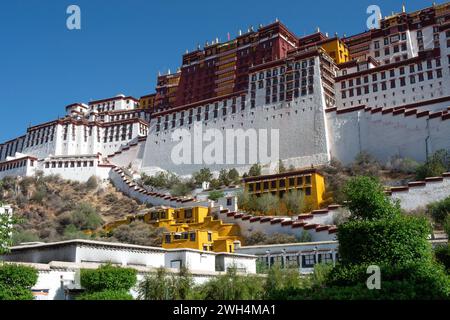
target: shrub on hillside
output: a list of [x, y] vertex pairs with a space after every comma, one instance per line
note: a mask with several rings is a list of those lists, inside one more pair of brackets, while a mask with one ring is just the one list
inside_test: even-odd
[[308, 238], [307, 240], [306, 237], [300, 237], [298, 238], [293, 235], [283, 234], [277, 233], [269, 235], [259, 231], [253, 233], [249, 236], [244, 238], [244, 243], [246, 246], [259, 245], [280, 244], [291, 243], [304, 242], [308, 242]]
[[162, 235], [165, 230], [162, 228], [156, 228], [152, 226], [142, 222], [136, 221], [128, 225], [124, 225], [120, 226], [112, 231], [112, 240], [116, 240], [119, 242], [140, 245], [159, 247], [162, 245]]
[[192, 175], [196, 185], [199, 186], [201, 186], [203, 182], [209, 182], [212, 180], [213, 176], [209, 168], [203, 168], [199, 171], [192, 174], [194, 175]]
[[12, 235], [12, 241], [13, 245], [19, 245], [20, 243], [33, 242], [39, 241], [40, 239], [39, 235], [34, 232], [35, 231], [29, 230], [15, 230]]
[[416, 180], [423, 180], [428, 177], [432, 177], [441, 176], [445, 172], [450, 169], [450, 154], [446, 150], [443, 149], [436, 151], [433, 155], [429, 157], [425, 163], [417, 167], [416, 172]]
[[362, 176], [379, 177], [381, 168], [380, 164], [373, 156], [366, 152], [362, 152], [356, 156], [354, 161], [350, 167], [350, 171], [351, 175], [356, 176]]
[[95, 176], [91, 176], [86, 183], [86, 186], [87, 190], [92, 190], [97, 189], [98, 185], [98, 178]]
[[75, 207], [73, 211], [61, 214], [58, 218], [58, 224], [57, 229], [60, 234], [67, 233], [65, 232], [72, 233], [76, 230], [79, 231], [91, 230], [95, 230], [102, 225], [103, 221], [95, 209], [90, 204], [84, 203], [80, 203]]
[[411, 159], [407, 158], [403, 158], [399, 156], [395, 156], [391, 158], [391, 160], [386, 164], [386, 168], [395, 173], [410, 174], [414, 174], [419, 166], [419, 163]]
[[400, 214], [400, 208], [398, 204], [392, 203], [390, 199], [385, 195], [383, 187], [376, 179], [370, 177], [360, 176], [351, 179], [344, 188], [344, 194], [346, 198], [348, 208], [355, 219], [379, 219], [392, 217]]
[[428, 211], [431, 215], [435, 222], [436, 222], [440, 224], [444, 224], [447, 218], [450, 214], [450, 197], [448, 197], [444, 199], [443, 200], [432, 203], [428, 205]]
[[329, 203], [337, 203], [341, 204], [345, 201], [345, 197], [343, 191], [344, 187], [346, 183], [349, 179], [349, 177], [346, 173], [346, 169], [336, 158], [332, 158], [329, 164], [320, 170], [324, 176], [325, 180], [328, 199], [327, 199]]

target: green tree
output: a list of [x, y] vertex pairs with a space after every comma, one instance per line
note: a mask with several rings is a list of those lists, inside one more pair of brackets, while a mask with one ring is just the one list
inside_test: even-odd
[[217, 276], [198, 288], [198, 295], [200, 299], [209, 300], [261, 300], [264, 296], [264, 283], [263, 279], [257, 276], [249, 275], [238, 275], [236, 268], [228, 268], [226, 274]]
[[284, 165], [282, 160], [280, 159], [278, 163], [278, 173], [283, 173], [287, 171], [285, 166]]
[[402, 264], [413, 261], [420, 261], [427, 262], [431, 257], [431, 248], [427, 239], [431, 231], [430, 225], [425, 218], [399, 215], [394, 217], [375, 220], [353, 220], [338, 226], [339, 252], [342, 264]]
[[90, 204], [86, 203], [79, 203], [76, 207], [71, 213], [71, 222], [77, 229], [82, 230], [94, 230], [101, 226], [103, 222], [100, 216], [96, 211]]
[[0, 300], [33, 300], [31, 289], [36, 283], [38, 278], [38, 274], [37, 270], [31, 267], [11, 264], [0, 264]]
[[229, 178], [229, 174], [227, 170], [225, 169], [221, 169], [219, 175], [219, 181], [222, 186], [229, 186], [231, 184], [231, 180]]
[[436, 223], [440, 224], [444, 224], [446, 220], [450, 213], [450, 197], [444, 198], [446, 199], [429, 204], [427, 208], [428, 212], [430, 213]]
[[170, 192], [172, 196], [178, 197], [182, 196], [186, 196], [190, 194], [192, 190], [190, 186], [188, 184], [181, 182], [179, 182], [173, 186]]
[[175, 174], [170, 172], [160, 172], [153, 176], [147, 176], [146, 174], [142, 174], [141, 176], [141, 180], [144, 185], [150, 186], [159, 189], [170, 189], [175, 185], [181, 182], [180, 178]]
[[193, 297], [194, 291], [194, 281], [192, 275], [186, 267], [182, 266], [178, 274], [173, 274], [171, 281], [173, 288], [172, 293], [173, 291], [173, 300], [187, 300]]
[[115, 267], [109, 264], [101, 266], [97, 269], [82, 269], [80, 275], [81, 285], [86, 291], [77, 298], [80, 300], [85, 300], [92, 299], [101, 300], [105, 299], [108, 300], [113, 297], [130, 300], [132, 299], [131, 295], [127, 292], [137, 283], [137, 273], [135, 269], [127, 268]]
[[214, 201], [216, 201], [221, 198], [224, 197], [224, 192], [219, 190], [215, 190], [210, 192], [209, 191], [208, 199]]
[[284, 195], [283, 200], [286, 205], [289, 214], [298, 214], [302, 212], [303, 212], [305, 205], [305, 200], [303, 192], [299, 191], [291, 191], [293, 192], [289, 192]]
[[156, 273], [152, 274], [146, 276], [144, 280], [139, 283], [138, 288], [138, 300], [173, 300], [174, 292], [171, 280], [165, 268], [162, 267], [157, 269]]
[[260, 164], [259, 163], [257, 164], [252, 165], [250, 169], [249, 168], [248, 176], [252, 177], [255, 176], [260, 176], [262, 171], [262, 168]]
[[265, 297], [266, 299], [273, 300], [284, 299], [279, 293], [285, 291], [289, 291], [302, 288], [304, 287], [304, 283], [301, 278], [301, 276], [297, 269], [283, 268], [279, 264], [275, 264], [269, 269], [268, 274], [266, 281], [264, 285]]
[[[12, 214], [8, 213], [3, 213], [5, 214], [0, 214], [0, 255], [8, 252], [9, 251], [9, 247], [11, 246], [13, 242], [12, 235], [14, 230], [14, 226], [16, 225], [18, 221], [17, 217]], [[1, 202], [0, 204], [0, 208], [2, 206]]]
[[398, 204], [392, 203], [390, 199], [385, 195], [383, 187], [376, 179], [369, 177], [360, 176], [353, 178], [344, 186], [344, 193], [346, 197], [348, 207], [352, 215], [352, 218], [361, 219], [374, 219], [387, 218], [400, 215], [400, 208]]
[[234, 168], [233, 168], [229, 170], [228, 174], [228, 178], [233, 184], [238, 185], [240, 182], [240, 176], [238, 171]]
[[[348, 182], [345, 189], [349, 201], [348, 206], [352, 216], [348, 221], [338, 226], [338, 234], [340, 263], [329, 272], [318, 284], [314, 284], [311, 288], [296, 290], [287, 290], [283, 291], [284, 297], [291, 299], [450, 299], [450, 280], [440, 265], [434, 262], [431, 246], [427, 240], [431, 230], [427, 219], [402, 215], [396, 205], [391, 203], [376, 180], [365, 177], [356, 177]], [[366, 287], [367, 269], [369, 265], [376, 265], [380, 267], [382, 280], [381, 290], [370, 290]]]
[[200, 184], [201, 186], [203, 182], [209, 182], [212, 180], [213, 176], [209, 168], [202, 168], [200, 171], [193, 174], [193, 179], [194, 177], [195, 183], [199, 186]]

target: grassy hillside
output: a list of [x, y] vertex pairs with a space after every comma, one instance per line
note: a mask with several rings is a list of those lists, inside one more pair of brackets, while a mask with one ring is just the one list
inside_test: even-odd
[[23, 242], [38, 241], [46, 242], [81, 238], [98, 239], [112, 241], [120, 241], [139, 244], [156, 245], [160, 244], [161, 232], [147, 225], [136, 224], [122, 227], [110, 235], [99, 233], [91, 236], [89, 231], [99, 229], [103, 224], [146, 209], [146, 206], [140, 204], [116, 191], [112, 185], [100, 186], [94, 176], [86, 183], [81, 183], [64, 180], [57, 176], [43, 176], [39, 174], [35, 177], [29, 177], [20, 179], [12, 178], [6, 178], [0, 181], [0, 201], [13, 205], [16, 214], [21, 220], [13, 236], [15, 244]]

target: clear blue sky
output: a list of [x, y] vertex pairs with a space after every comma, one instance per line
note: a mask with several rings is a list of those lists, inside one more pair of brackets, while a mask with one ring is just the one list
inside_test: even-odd
[[[121, 93], [138, 97], [153, 92], [158, 71], [176, 70], [186, 49], [193, 50], [198, 43], [203, 44], [218, 37], [226, 41], [227, 34], [236, 35], [239, 29], [245, 30], [251, 25], [268, 24], [278, 18], [298, 36], [314, 32], [317, 25], [324, 32], [352, 35], [366, 30], [366, 10], [369, 4], [379, 4], [383, 15], [401, 11], [402, 0], [357, 0], [335, 1], [316, 0], [312, 1], [289, 0], [195, 0], [191, 1], [183, 0], [102, 0], [16, 0], [0, 2], [0, 143], [25, 133], [28, 125], [52, 120], [64, 114], [64, 106], [76, 102], [88, 102], [92, 99], [106, 98]], [[82, 31], [69, 31], [66, 27], [66, 9], [71, 3], [81, 7]], [[431, 5], [432, 1], [410, 0], [405, 3], [408, 12]]]

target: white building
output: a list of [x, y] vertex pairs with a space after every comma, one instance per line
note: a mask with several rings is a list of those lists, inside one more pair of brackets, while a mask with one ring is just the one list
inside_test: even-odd
[[334, 266], [339, 259], [338, 250], [338, 241], [322, 241], [320, 242], [299, 243], [266, 245], [246, 246], [235, 249], [237, 253], [254, 255], [258, 257], [258, 263], [261, 268], [269, 268], [277, 264], [283, 268], [291, 268], [298, 269], [301, 274], [308, 274], [314, 272], [314, 266], [318, 263], [332, 263]]
[[86, 181], [91, 175], [96, 175], [103, 179], [107, 179], [111, 166], [111, 159], [118, 158], [118, 164], [126, 166], [133, 163], [136, 157], [136, 146], [142, 143], [147, 135], [148, 125], [148, 115], [144, 110], [136, 109], [138, 102], [135, 98], [120, 95], [113, 98], [93, 101], [88, 104], [73, 104], [66, 107], [67, 114], [64, 118], [28, 128], [26, 135], [0, 145], [0, 178], [7, 176], [32, 176], [38, 169], [46, 174], [60, 174], [63, 178], [81, 181]]
[[[146, 274], [150, 273], [161, 267], [167, 268], [169, 272], [177, 273], [182, 266], [187, 267], [192, 274], [196, 283], [200, 284], [213, 277], [221, 274], [231, 267], [237, 268], [238, 272], [246, 274], [256, 274], [256, 256], [246, 254], [205, 252], [191, 249], [184, 249], [168, 250], [160, 248], [116, 243], [85, 240], [71, 240], [52, 243], [33, 243], [12, 247], [10, 253], [0, 257], [1, 262], [22, 263], [35, 267], [39, 272], [39, 278], [37, 284], [32, 288], [36, 294], [45, 293], [45, 299], [67, 299], [69, 291], [73, 289], [81, 289], [79, 278], [79, 270], [85, 268], [96, 268], [103, 264], [110, 263], [114, 265], [133, 268], [138, 271], [138, 281], [142, 280]], [[136, 296], [134, 289], [131, 293]]]

